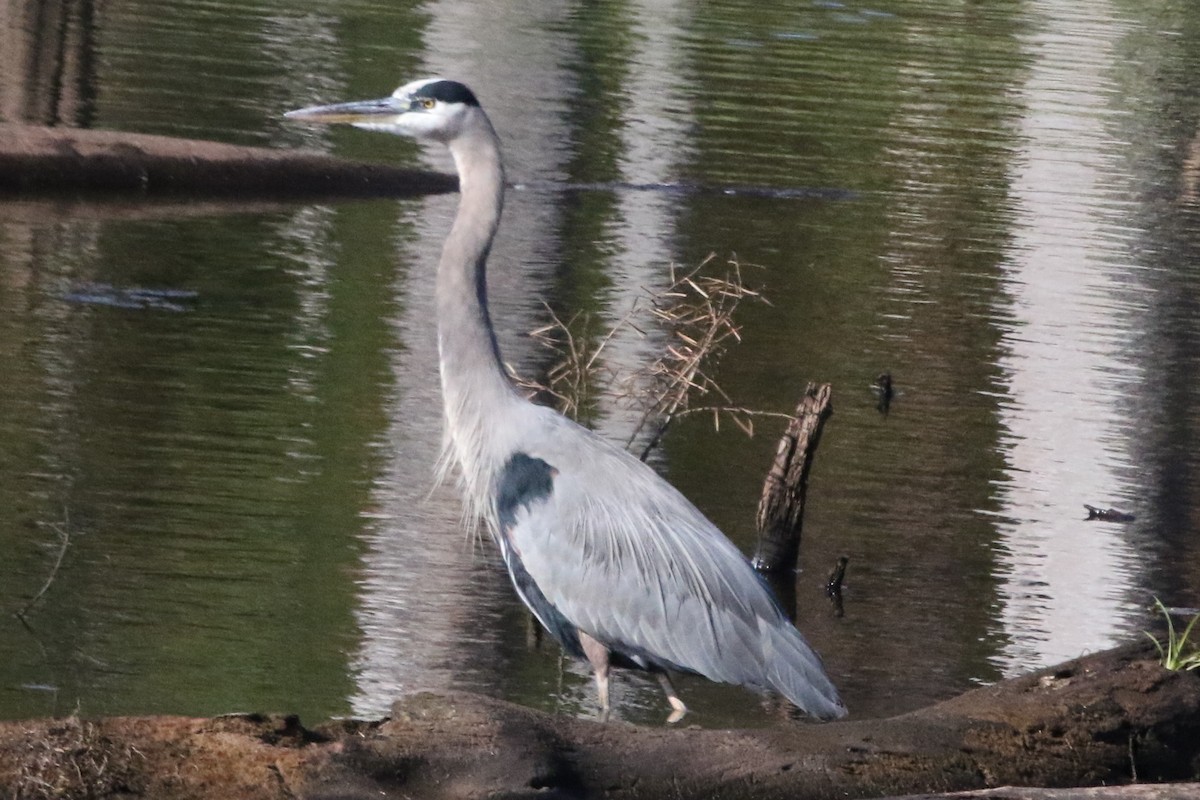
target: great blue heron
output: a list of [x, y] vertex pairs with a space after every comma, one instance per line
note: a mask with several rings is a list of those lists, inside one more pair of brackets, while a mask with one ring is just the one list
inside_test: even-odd
[[461, 195], [457, 214], [441, 255], [435, 290], [448, 457], [458, 464], [468, 509], [486, 519], [520, 598], [569, 655], [588, 659], [595, 673], [601, 707], [607, 714], [609, 665], [639, 668], [656, 673], [678, 720], [686, 710], [671, 685], [667, 672], [697, 673], [716, 681], [778, 691], [806, 712], [824, 719], [847, 713], [818, 656], [788, 620], [743, 554], [677, 490], [635, 457], [548, 408], [529, 402], [509, 383], [487, 308], [485, 262], [500, 220], [505, 184], [498, 137], [473, 93], [461, 83], [437, 78], [411, 82], [382, 99], [310, 107], [287, 113], [289, 119], [350, 125], [441, 142], [448, 147], [457, 168]]

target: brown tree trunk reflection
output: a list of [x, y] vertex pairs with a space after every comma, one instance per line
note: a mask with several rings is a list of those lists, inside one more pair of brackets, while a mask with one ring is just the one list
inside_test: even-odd
[[94, 94], [95, 31], [96, 19], [101, 12], [95, 0], [0, 0], [0, 117], [3, 121], [86, 127], [91, 119]]

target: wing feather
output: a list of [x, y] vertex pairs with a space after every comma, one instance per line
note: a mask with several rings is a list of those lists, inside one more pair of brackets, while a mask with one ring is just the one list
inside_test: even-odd
[[781, 612], [769, 590], [738, 549], [682, 495], [647, 466], [620, 449], [555, 415], [545, 422], [553, 428], [525, 449], [554, 468], [553, 489], [546, 497], [521, 509], [507, 528], [527, 570], [545, 596], [572, 624], [618, 651], [645, 655], [661, 666], [695, 672], [717, 681], [778, 690], [806, 711], [823, 717], [842, 716], [844, 709], [815, 652]]

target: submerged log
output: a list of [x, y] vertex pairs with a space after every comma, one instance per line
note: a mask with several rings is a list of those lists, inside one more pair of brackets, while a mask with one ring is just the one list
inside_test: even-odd
[[1101, 508], [1087, 504], [1083, 504], [1088, 513], [1086, 520], [1098, 520], [1112, 522], [1131, 522], [1136, 520], [1136, 515], [1111, 508]]
[[54, 192], [93, 192], [148, 195], [255, 198], [338, 196], [357, 197], [408, 196], [455, 191], [457, 178], [439, 173], [350, 161], [314, 152], [299, 152], [113, 131], [71, 129], [18, 125], [0, 125], [0, 192], [7, 195]]
[[764, 484], [756, 519], [759, 540], [753, 563], [757, 570], [768, 573], [793, 571], [796, 567], [801, 539], [808, 478], [824, 424], [832, 414], [830, 385], [809, 383], [801, 400], [778, 445], [776, 455]]
[[1158, 664], [1148, 643], [1092, 655], [894, 718], [733, 731], [643, 727], [555, 716], [472, 694], [418, 694], [396, 703], [391, 719], [378, 722], [331, 722], [306, 730], [294, 717], [246, 716], [200, 719], [162, 717], [0, 722], [0, 795], [18, 797], [293, 798], [408, 797], [439, 798], [509, 797], [650, 798], [686, 796], [824, 800], [966, 790], [1009, 785], [1069, 786], [1200, 779], [1200, 673], [1168, 671]]

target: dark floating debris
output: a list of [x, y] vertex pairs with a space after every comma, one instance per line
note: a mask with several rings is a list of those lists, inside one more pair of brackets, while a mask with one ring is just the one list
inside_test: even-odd
[[840, 556], [837, 561], [827, 580], [826, 587], [826, 594], [830, 597], [840, 597], [842, 593], [842, 588], [846, 570], [849, 560], [847, 556]]
[[893, 380], [890, 372], [884, 372], [878, 375], [872, 386], [872, 390], [876, 393], [878, 399], [876, 407], [882, 414], [886, 415], [890, 408], [890, 404], [894, 396]]
[[142, 310], [148, 309], [181, 312], [189, 310], [189, 303], [198, 297], [198, 293], [190, 290], [158, 288], [132, 287], [118, 287], [108, 284], [95, 283], [82, 285], [62, 296], [66, 302], [90, 305], [99, 305], [125, 309]]
[[825, 590], [833, 606], [834, 615], [841, 618], [844, 614], [844, 606], [842, 590], [846, 570], [849, 561], [848, 557], [843, 555], [838, 558], [834, 568], [827, 579]]
[[512, 184], [513, 190], [567, 192], [609, 192], [613, 191], [634, 192], [649, 192], [676, 195], [712, 195], [777, 199], [810, 199], [836, 201], [855, 201], [860, 195], [853, 190], [835, 187], [776, 187], [757, 185], [712, 185], [688, 182], [651, 182], [645, 183], [623, 182], [604, 182], [564, 183], [549, 181], [526, 181]]
[[1086, 520], [1095, 520], [1113, 522], [1130, 522], [1136, 519], [1135, 515], [1110, 508], [1106, 509], [1084, 504], [1084, 506], [1088, 513]]

